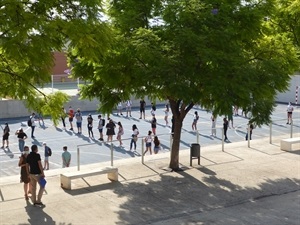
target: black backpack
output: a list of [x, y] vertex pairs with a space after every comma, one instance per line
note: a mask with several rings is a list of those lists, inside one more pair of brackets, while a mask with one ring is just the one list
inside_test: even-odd
[[47, 149], [48, 153], [47, 151], [49, 157], [50, 156], [52, 155], [52, 151], [51, 148], [48, 147], [48, 151]]
[[27, 124], [30, 128], [32, 126], [32, 122], [30, 117], [27, 122]]
[[102, 119], [102, 126], [105, 126], [105, 119]]

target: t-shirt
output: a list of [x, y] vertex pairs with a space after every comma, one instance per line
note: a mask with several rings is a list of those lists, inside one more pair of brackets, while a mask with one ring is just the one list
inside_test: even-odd
[[42, 161], [41, 160], [40, 154], [39, 154], [35, 152], [30, 152], [30, 153], [27, 157], [27, 163], [29, 166], [29, 173], [32, 174], [41, 174], [41, 171], [39, 167], [38, 161]]
[[17, 138], [22, 139], [23, 140], [25, 136], [27, 139], [27, 135], [23, 132], [21, 132], [17, 134]]
[[140, 103], [140, 107], [141, 109], [145, 109], [146, 103], [144, 100], [141, 100]]
[[78, 122], [82, 122], [82, 116], [81, 112], [77, 112], [75, 115], [75, 117], [77, 121]]
[[44, 156], [47, 157], [49, 156], [48, 151], [50, 148], [47, 146], [45, 146], [44, 151]]
[[70, 152], [66, 151], [65, 150], [62, 154], [62, 158], [64, 159], [63, 162], [63, 167], [64, 167], [68, 166], [64, 163], [66, 162], [69, 162], [71, 158], [71, 156]]
[[74, 116], [74, 111], [71, 107], [69, 110], [69, 118], [73, 118]]
[[156, 128], [156, 122], [157, 122], [156, 118], [153, 118], [151, 122], [151, 126], [152, 128]]

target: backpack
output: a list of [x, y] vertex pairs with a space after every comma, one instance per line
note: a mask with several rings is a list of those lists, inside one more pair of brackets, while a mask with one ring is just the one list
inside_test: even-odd
[[30, 117], [27, 122], [27, 124], [30, 128], [32, 126], [32, 122]]
[[48, 146], [48, 151], [47, 149], [48, 153], [47, 151], [49, 157], [50, 156], [52, 155], [52, 151]]
[[102, 119], [102, 126], [106, 125], [105, 124], [105, 119]]

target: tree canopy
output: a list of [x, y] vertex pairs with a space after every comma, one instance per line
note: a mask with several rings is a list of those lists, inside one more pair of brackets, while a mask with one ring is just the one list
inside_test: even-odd
[[[82, 88], [82, 93], [85, 98], [99, 98], [101, 111], [110, 112], [117, 103], [127, 99], [132, 95], [138, 98], [147, 96], [153, 99], [165, 99], [169, 101], [175, 121], [175, 128], [172, 149], [170, 167], [174, 169], [178, 168], [179, 159], [179, 145], [182, 123], [186, 115], [195, 104], [200, 104], [217, 115], [228, 115], [232, 110], [232, 106], [237, 106], [248, 109], [252, 114], [251, 121], [259, 125], [270, 122], [270, 116], [274, 108], [276, 93], [287, 89], [290, 77], [299, 67], [299, 58], [297, 45], [288, 26], [294, 25], [280, 17], [283, 10], [283, 1], [268, 0], [264, 1], [226, 1], [192, 0], [186, 1], [168, 0], [164, 1], [152, 0], [141, 1], [137, 0], [115, 0], [110, 2], [109, 10], [110, 22], [113, 32], [113, 43], [107, 51], [102, 59], [91, 63], [91, 59], [83, 57], [74, 67], [74, 74], [92, 83]], [[270, 25], [270, 20], [266, 19], [274, 17], [278, 24]], [[292, 7], [292, 1], [287, 5]], [[298, 13], [295, 17], [299, 19]]]
[[[28, 107], [46, 115], [50, 114], [56, 122], [61, 112], [62, 105], [67, 101], [68, 97], [64, 94], [60, 92], [47, 96], [36, 88], [45, 84], [51, 82], [51, 70], [54, 64], [53, 51], [66, 51], [71, 48], [78, 54], [95, 60], [100, 57], [105, 48], [109, 45], [109, 29], [105, 22], [101, 21], [102, 3], [98, 0], [82, 0], [78, 1], [66, 0], [41, 0], [37, 1], [31, 0], [26, 1], [16, 0], [1, 0], [0, 6], [0, 96], [25, 100]], [[89, 51], [92, 47], [93, 51]]]

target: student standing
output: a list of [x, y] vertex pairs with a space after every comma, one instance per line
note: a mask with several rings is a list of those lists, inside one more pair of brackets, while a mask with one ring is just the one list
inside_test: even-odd
[[[38, 149], [37, 145], [32, 145], [30, 154], [27, 157], [27, 162], [26, 166], [30, 179], [30, 183], [32, 190], [32, 194], [31, 198], [34, 205], [43, 206], [45, 205], [41, 202], [41, 201], [44, 190], [44, 188], [40, 183], [41, 178], [45, 178], [44, 172], [42, 166], [40, 154], [38, 153]], [[37, 197], [36, 195], [36, 187], [38, 183], [40, 187], [39, 190]]]
[[291, 124], [292, 120], [293, 107], [290, 101], [287, 107], [287, 123], [285, 124]]
[[143, 119], [141, 118], [145, 119], [145, 111], [146, 103], [143, 98], [142, 100], [141, 98], [140, 103], [140, 118], [138, 119]]
[[130, 152], [132, 149], [133, 144], [134, 146], [134, 150], [136, 150], [136, 143], [138, 139], [139, 131], [136, 125], [134, 124], [133, 123], [132, 130], [132, 136], [130, 144]]
[[145, 137], [146, 151], [144, 152], [144, 156], [148, 150], [149, 151], [151, 156], [152, 154], [152, 147], [151, 149], [152, 141], [152, 132], [150, 131], [148, 131], [148, 135], [149, 136]]
[[197, 111], [195, 111], [192, 125], [192, 130], [197, 130], [197, 123], [199, 119], [199, 116]]
[[166, 123], [166, 126], [168, 126], [168, 122], [169, 110], [169, 105], [167, 104], [166, 103], [164, 112], [165, 114], [164, 119]]
[[24, 133], [22, 128], [18, 129], [20, 130], [17, 130], [15, 134], [17, 135], [19, 148], [20, 152], [23, 153], [25, 144], [25, 139], [27, 139], [27, 137], [26, 133]]
[[154, 116], [155, 116], [156, 108], [155, 104], [152, 102], [151, 105], [151, 115]]
[[211, 136], [216, 137], [216, 119], [212, 114], [211, 119]]
[[122, 135], [124, 134], [124, 130], [122, 125], [121, 122], [116, 123], [118, 124], [119, 128], [117, 135], [117, 139], [119, 142], [119, 143], [121, 147], [123, 143], [122, 142]]
[[228, 141], [227, 135], [228, 125], [228, 121], [226, 117], [223, 119], [223, 123], [224, 137], [224, 141]]
[[66, 144], [65, 146], [63, 146], [62, 161], [62, 166], [63, 168], [68, 167], [70, 166], [71, 158], [71, 154], [72, 153], [68, 152]]
[[119, 115], [123, 115], [122, 112], [123, 107], [122, 102], [119, 102], [117, 106], [118, 113], [117, 114], [117, 115], [121, 114]]
[[151, 121], [151, 126], [153, 135], [157, 135], [156, 134], [157, 121], [154, 114]]
[[[250, 136], [250, 140], [252, 140], [252, 132], [254, 128], [253, 124], [251, 123], [249, 126], [250, 132], [249, 130]], [[247, 127], [247, 132], [245, 138], [246, 142], [248, 139], [248, 129]]]
[[29, 148], [30, 147], [26, 146], [24, 148], [23, 154], [20, 156], [18, 166], [21, 168], [20, 173], [20, 182], [23, 183], [24, 183], [23, 188], [24, 190], [25, 200], [29, 200], [28, 194], [31, 193], [31, 189], [29, 183], [30, 182], [29, 175], [26, 168], [27, 161], [27, 157], [29, 153]]
[[1, 148], [2, 149], [4, 149], [5, 143], [6, 141], [6, 148], [9, 148], [9, 141], [10, 129], [8, 123], [5, 123], [5, 128], [4, 126], [3, 133], [2, 144], [3, 144]]
[[66, 111], [64, 107], [62, 107], [61, 118], [63, 124], [63, 128], [66, 129], [65, 118], [67, 114], [66, 115]]
[[72, 107], [70, 106], [69, 105], [69, 110], [68, 114], [70, 126], [70, 130], [73, 131], [73, 125], [74, 111]]
[[93, 119], [91, 114], [89, 114], [87, 118], [87, 125], [89, 137], [90, 137], [94, 138], [93, 131]]
[[154, 154], [157, 154], [161, 147], [160, 146], [160, 142], [157, 136], [155, 136], [153, 141], [154, 145]]
[[47, 146], [46, 142], [44, 142], [42, 143], [44, 150], [44, 165], [43, 170], [49, 170], [49, 160], [51, 148], [48, 146]]
[[131, 100], [127, 100], [126, 103], [126, 110], [127, 114], [126, 117], [128, 117], [128, 113], [131, 118], [131, 109], [132, 101]]
[[35, 113], [32, 113], [31, 117], [30, 115], [31, 125], [31, 138], [35, 138], [34, 133], [36, 125], [35, 122], [36, 118], [35, 117]]
[[75, 115], [76, 123], [78, 134], [81, 134], [82, 132], [82, 114], [79, 108], [78, 108], [76, 113]]
[[105, 120], [104, 118], [103, 120], [101, 115], [98, 115], [98, 120], [99, 118], [98, 125], [98, 129], [100, 136], [101, 137], [97, 140], [103, 141], [103, 129], [105, 124]]
[[113, 135], [115, 135], [115, 128], [116, 126], [112, 119], [110, 119], [106, 126], [107, 131], [106, 132], [107, 138], [107, 142], [112, 142], [113, 139]]

